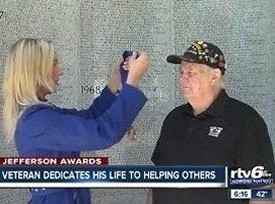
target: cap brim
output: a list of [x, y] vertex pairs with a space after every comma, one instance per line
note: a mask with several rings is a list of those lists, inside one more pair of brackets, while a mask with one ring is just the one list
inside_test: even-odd
[[184, 60], [183, 56], [179, 55], [169, 55], [166, 59], [167, 62], [174, 64], [181, 64], [181, 61]]
[[182, 61], [192, 62], [196, 62], [196, 60], [194, 60], [194, 59], [179, 55], [170, 55], [166, 58], [167, 62], [175, 64], [181, 64]]

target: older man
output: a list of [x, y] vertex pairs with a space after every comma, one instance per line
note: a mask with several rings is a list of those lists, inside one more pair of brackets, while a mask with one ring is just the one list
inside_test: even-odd
[[[260, 115], [250, 106], [228, 96], [224, 88], [225, 59], [221, 50], [216, 46], [211, 43], [200, 41], [196, 41], [181, 55], [171, 55], [166, 58], [169, 63], [180, 64], [180, 84], [183, 94], [189, 103], [178, 107], [171, 111], [164, 121], [160, 135], [153, 153], [152, 160], [155, 165], [223, 165], [232, 168], [241, 168], [245, 170], [250, 170], [255, 166], [260, 165], [274, 174], [274, 157], [271, 143], [266, 124]], [[230, 200], [227, 189], [153, 189], [153, 204], [239, 204], [250, 203], [246, 200]]]

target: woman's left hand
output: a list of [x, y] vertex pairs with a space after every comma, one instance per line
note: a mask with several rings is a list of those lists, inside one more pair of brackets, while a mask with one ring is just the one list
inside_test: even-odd
[[111, 73], [111, 74], [109, 78], [108, 84], [107, 85], [109, 89], [110, 89], [113, 94], [115, 94], [120, 90], [122, 85], [121, 84], [121, 78], [119, 68], [114, 69]]

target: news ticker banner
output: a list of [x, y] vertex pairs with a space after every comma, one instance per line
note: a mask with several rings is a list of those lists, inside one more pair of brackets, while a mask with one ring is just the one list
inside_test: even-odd
[[235, 188], [243, 188], [248, 185], [250, 189], [273, 184], [273, 176], [262, 166], [256, 166], [248, 171], [240, 168], [236, 169], [229, 169], [223, 166], [147, 166], [114, 166], [108, 165], [109, 162], [107, 157], [54, 158], [26, 158], [12, 157], [8, 158], [0, 157], [0, 187], [53, 187], [101, 187], [112, 188], [116, 187], [121, 188], [125, 187], [144, 188]]
[[169, 166], [117, 166], [105, 165], [103, 166], [0, 166], [0, 187], [5, 187], [16, 188], [20, 187], [25, 188], [50, 188], [67, 187], [90, 188], [94, 187], [105, 188], [227, 188], [227, 168], [223, 167], [217, 167]]

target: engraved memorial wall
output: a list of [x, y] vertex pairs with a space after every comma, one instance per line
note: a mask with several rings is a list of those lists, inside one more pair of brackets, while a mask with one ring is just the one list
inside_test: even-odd
[[[228, 94], [251, 105], [260, 113], [267, 123], [273, 144], [275, 146], [275, 66], [275, 4], [274, 0], [196, 0], [192, 1], [182, 0], [153, 0], [149, 1], [117, 0], [96, 1], [82, 0], [37, 0], [22, 1], [10, 0], [0, 0], [0, 65], [1, 69], [0, 74], [2, 81], [4, 60], [9, 46], [21, 37], [34, 37], [52, 39], [59, 53], [61, 64], [65, 72], [58, 91], [49, 99], [59, 106], [66, 107], [86, 108], [99, 93], [106, 83], [110, 72], [115, 66], [125, 49], [146, 51], [150, 56], [150, 70], [143, 80], [141, 86], [149, 100], [134, 124], [138, 136], [136, 141], [132, 143], [126, 138], [108, 150], [83, 153], [87, 155], [109, 156], [111, 164], [133, 165], [144, 164], [151, 164], [150, 158], [162, 124], [163, 120], [170, 110], [184, 102], [178, 86], [178, 67], [165, 62], [166, 56], [173, 53], [182, 53], [190, 44], [193, 40], [202, 39], [218, 45], [224, 52], [228, 65], [226, 73], [226, 89]], [[137, 204], [144, 203], [147, 189], [92, 189], [94, 199], [96, 204]], [[17, 203], [26, 203], [29, 195], [25, 189], [0, 189], [0, 200], [2, 204]], [[16, 155], [13, 143], [7, 144], [4, 140], [4, 135], [1, 126], [0, 133], [0, 156], [12, 156]]]

